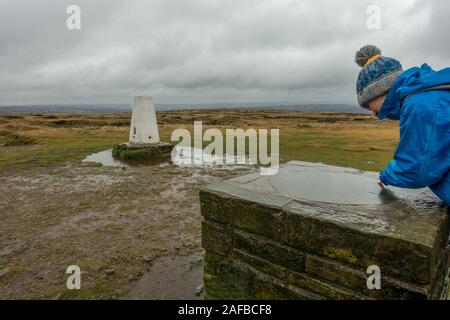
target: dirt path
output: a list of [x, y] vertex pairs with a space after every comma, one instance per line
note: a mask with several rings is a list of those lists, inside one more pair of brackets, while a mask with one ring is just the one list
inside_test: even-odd
[[[250, 168], [227, 169], [183, 168], [171, 165], [132, 167], [96, 167], [79, 164], [50, 168], [38, 168], [18, 173], [8, 173], [0, 176], [0, 299], [34, 298], [61, 299], [77, 298], [86, 299], [106, 299], [124, 297], [132, 288], [143, 283], [138, 281], [149, 271], [156, 259], [166, 256], [194, 257], [192, 263], [197, 264], [202, 252], [201, 245], [201, 220], [198, 193], [201, 186], [222, 179], [229, 178], [248, 172]], [[82, 272], [82, 290], [67, 290], [65, 269], [70, 265], [78, 265]], [[185, 261], [179, 266], [186, 267]]]

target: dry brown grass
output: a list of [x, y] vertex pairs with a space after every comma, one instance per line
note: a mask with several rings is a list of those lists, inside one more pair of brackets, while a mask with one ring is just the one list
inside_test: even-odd
[[[397, 124], [391, 121], [381, 122], [370, 116], [356, 114], [316, 113], [289, 111], [259, 110], [250, 109], [244, 110], [227, 110], [199, 110], [160, 112], [157, 114], [162, 140], [169, 141], [173, 130], [179, 128], [192, 129], [193, 121], [203, 121], [204, 130], [210, 127], [222, 129], [231, 128], [279, 128], [281, 136], [281, 161], [298, 160], [316, 161], [351, 166], [368, 170], [380, 170], [389, 161], [398, 140]], [[0, 132], [6, 132], [0, 140], [0, 164], [0, 170], [18, 165], [22, 166], [27, 162], [46, 165], [63, 161], [78, 160], [90, 152], [98, 151], [127, 140], [130, 113], [118, 113], [116, 114], [106, 114], [4, 115], [0, 115]], [[18, 147], [7, 146], [7, 134], [17, 136]], [[25, 145], [32, 143], [39, 144], [33, 149]], [[369, 161], [377, 164], [367, 165]], [[55, 150], [59, 156], [54, 157]]]

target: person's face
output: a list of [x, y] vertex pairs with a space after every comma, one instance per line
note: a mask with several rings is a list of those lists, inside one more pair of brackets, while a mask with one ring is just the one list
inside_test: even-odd
[[372, 100], [368, 103], [368, 109], [372, 111], [374, 115], [378, 117], [378, 115], [383, 105], [387, 95], [386, 94], [381, 96], [380, 96]]

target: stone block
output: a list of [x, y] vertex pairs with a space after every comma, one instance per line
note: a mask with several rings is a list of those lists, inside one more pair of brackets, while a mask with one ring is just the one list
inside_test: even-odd
[[267, 261], [297, 272], [303, 272], [305, 269], [306, 253], [300, 251], [288, 246], [275, 242], [263, 237], [238, 230], [235, 230], [233, 240], [233, 248], [237, 249], [241, 251], [258, 257], [262, 257]]
[[369, 290], [367, 287], [367, 277], [366, 270], [359, 269], [355, 269], [350, 266], [328, 259], [312, 255], [308, 255], [306, 262], [305, 272], [310, 275], [324, 280], [350, 289], [360, 293], [365, 296], [377, 299], [422, 300], [427, 299], [430, 289], [427, 285], [423, 287], [396, 280], [386, 276], [382, 277], [382, 290]]
[[204, 277], [205, 289], [205, 299], [249, 300], [251, 299], [262, 300], [272, 300], [276, 299], [297, 300], [321, 300], [326, 298], [322, 296], [301, 288], [287, 284], [277, 278], [261, 272], [250, 266], [237, 260], [228, 259], [224, 257], [211, 253], [207, 253], [205, 257]]
[[[245, 266], [246, 273], [255, 270], [280, 282], [327, 298], [337, 299], [370, 298], [420, 299], [437, 297], [442, 290], [447, 256], [446, 249], [449, 231], [449, 219], [447, 209], [441, 206], [437, 198], [428, 190], [408, 190], [392, 188], [381, 189], [377, 184], [377, 174], [353, 169], [301, 162], [292, 162], [281, 167], [277, 175], [273, 176], [250, 175], [210, 185], [200, 191], [201, 208], [207, 227], [203, 234], [203, 245], [208, 253], [222, 254], [224, 261], [240, 270]], [[369, 292], [365, 285], [365, 270], [372, 265], [380, 266], [385, 286], [381, 293]]]
[[112, 154], [115, 159], [128, 161], [139, 160], [149, 160], [157, 158], [170, 158], [173, 147], [173, 145], [169, 143], [161, 142], [151, 144], [141, 144], [125, 143], [114, 146], [113, 149]]
[[204, 249], [210, 252], [220, 255], [227, 256], [232, 248], [233, 236], [233, 229], [225, 225], [224, 225], [210, 221], [202, 221], [202, 245]]

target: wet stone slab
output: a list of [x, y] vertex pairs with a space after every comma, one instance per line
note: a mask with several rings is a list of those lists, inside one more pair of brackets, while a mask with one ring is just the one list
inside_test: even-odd
[[[205, 218], [201, 239], [206, 252], [205, 277], [206, 295], [212, 297], [228, 296], [224, 291], [244, 292], [243, 298], [257, 297], [255, 279], [262, 279], [273, 292], [275, 298], [279, 297], [276, 292], [284, 292], [282, 296], [337, 298], [392, 298], [407, 299], [434, 298], [441, 295], [444, 282], [449, 225], [447, 208], [428, 190], [408, 190], [390, 187], [383, 189], [377, 185], [378, 174], [320, 164], [300, 162], [291, 162], [281, 168], [276, 176], [248, 175], [208, 186], [200, 191], [202, 213]], [[381, 268], [384, 289], [375, 292], [367, 290], [365, 270], [373, 264]], [[234, 284], [235, 274], [240, 274], [243, 278]], [[227, 276], [227, 270], [232, 276]]]

